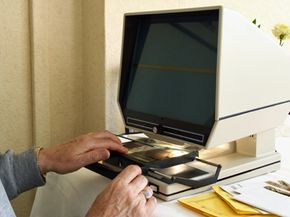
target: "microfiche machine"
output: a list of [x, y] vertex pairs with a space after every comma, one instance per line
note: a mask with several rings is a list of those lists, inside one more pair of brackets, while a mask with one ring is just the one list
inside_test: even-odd
[[212, 184], [225, 184], [246, 179], [279, 169], [281, 159], [275, 148], [275, 128], [281, 124], [290, 110], [290, 57], [285, 48], [281, 48], [271, 35], [264, 32], [250, 21], [238, 13], [221, 6], [174, 10], [131, 13], [124, 15], [124, 21], [119, 90], [119, 104], [126, 129], [132, 133], [119, 135], [126, 140], [123, 144], [130, 150], [126, 156], [113, 152], [108, 160], [87, 167], [107, 177], [112, 178], [129, 164], [136, 164], [140, 166], [156, 196], [165, 200], [170, 200], [209, 189]]

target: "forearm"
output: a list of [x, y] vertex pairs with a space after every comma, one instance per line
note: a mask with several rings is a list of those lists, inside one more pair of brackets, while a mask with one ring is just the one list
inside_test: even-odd
[[45, 184], [45, 181], [42, 176], [40, 172], [37, 164], [37, 160], [33, 148], [23, 153], [17, 155], [12, 152], [14, 151], [9, 150], [4, 155], [0, 154], [0, 177], [2, 181], [4, 187], [9, 199], [13, 199], [21, 193], [25, 191], [41, 185]]

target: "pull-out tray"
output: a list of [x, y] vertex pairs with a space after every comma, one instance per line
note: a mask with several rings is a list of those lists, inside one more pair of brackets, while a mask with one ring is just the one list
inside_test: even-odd
[[215, 183], [217, 180], [222, 166], [197, 158], [197, 151], [190, 151], [183, 149], [172, 148], [165, 146], [146, 144], [144, 142], [130, 139], [129, 142], [124, 143], [124, 146], [128, 148], [128, 154], [121, 154], [114, 152], [112, 152], [109, 159], [95, 164], [88, 165], [87, 168], [109, 178], [113, 178], [126, 167], [132, 164], [139, 165], [142, 169], [143, 175], [153, 178], [168, 184], [178, 183], [195, 188], [196, 188]]

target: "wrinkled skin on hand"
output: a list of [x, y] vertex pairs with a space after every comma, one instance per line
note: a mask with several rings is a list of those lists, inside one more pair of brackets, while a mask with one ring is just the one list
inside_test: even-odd
[[66, 143], [60, 144], [55, 145], [51, 147], [43, 149], [39, 152], [39, 165], [41, 173], [44, 174], [51, 171], [58, 173], [63, 174], [75, 171], [86, 165], [102, 160], [108, 159], [110, 155], [110, 150], [117, 151], [121, 153], [127, 153], [127, 149], [123, 147], [120, 141], [116, 136], [111, 133], [107, 131], [98, 132], [86, 134], [78, 137]]
[[[87, 214], [86, 217], [148, 217], [152, 215], [154, 210], [157, 206], [157, 201], [152, 195], [153, 193], [151, 189], [147, 186], [148, 182], [146, 178], [141, 175], [141, 170], [138, 166], [130, 165], [121, 172], [103, 191], [100, 195], [98, 195]], [[146, 198], [143, 193], [146, 191], [149, 196]]]
[[[152, 189], [147, 186], [148, 181], [145, 177], [141, 175], [141, 171], [140, 167], [131, 165], [124, 169], [104, 190], [96, 199], [85, 217], [124, 217], [128, 216], [133, 217], [147, 217], [151, 216], [158, 203], [152, 195], [153, 195]], [[110, 150], [122, 153], [126, 153], [129, 151], [124, 147], [123, 147], [119, 139], [111, 133], [107, 131], [102, 132], [90, 133], [78, 137], [66, 143], [58, 144], [48, 148], [41, 149], [38, 157], [40, 170], [42, 174], [52, 171], [58, 173], [63, 174], [75, 171], [86, 165], [102, 160], [108, 159], [110, 155]]]

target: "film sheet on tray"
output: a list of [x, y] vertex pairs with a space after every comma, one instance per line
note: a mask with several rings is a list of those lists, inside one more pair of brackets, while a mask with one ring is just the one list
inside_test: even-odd
[[123, 144], [128, 150], [128, 155], [132, 158], [137, 159], [144, 162], [152, 162], [157, 160], [161, 160], [170, 158], [182, 156], [188, 154], [193, 151], [190, 145], [187, 144], [181, 145], [174, 144], [163, 141], [152, 139], [147, 137], [143, 134], [131, 134], [133, 135], [128, 135], [124, 137]]

